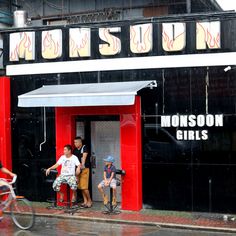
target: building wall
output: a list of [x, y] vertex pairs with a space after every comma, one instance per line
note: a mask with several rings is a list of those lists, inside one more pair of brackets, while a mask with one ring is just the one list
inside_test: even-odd
[[114, 20], [119, 20], [149, 17], [153, 17], [172, 14], [180, 14], [194, 12], [214, 12], [222, 10], [217, 6], [206, 0], [202, 1], [202, 0], [191, 1], [191, 9], [187, 10], [187, 0], [161, 0], [157, 1], [149, 0], [123, 1], [125, 0], [118, 1], [112, 0], [89, 0], [85, 1], [79, 0], [39, 0], [35, 1], [25, 0], [20, 0], [15, 3], [14, 1], [2, 1], [0, 4], [0, 10], [5, 11], [13, 11], [17, 9], [22, 9], [27, 11], [32, 21], [32, 25], [53, 24], [78, 23]]
[[[165, 70], [165, 83], [163, 83], [163, 74], [157, 70], [144, 71], [108, 72], [101, 72], [100, 82], [109, 82], [133, 80], [146, 80], [155, 79], [159, 84], [158, 88], [151, 91], [146, 89], [140, 94], [142, 99], [143, 159], [143, 187], [144, 207], [149, 207], [160, 209], [197, 211], [236, 212], [234, 204], [235, 198], [235, 184], [236, 124], [235, 111], [236, 98], [235, 93], [236, 89], [235, 76], [235, 70], [226, 75], [222, 67], [209, 69], [209, 113], [214, 114], [224, 113], [224, 128], [209, 128], [209, 139], [205, 141], [184, 141], [184, 150], [178, 152], [179, 143], [174, 140], [176, 129], [170, 128], [164, 129], [160, 127], [160, 115], [189, 114], [205, 114], [205, 78], [206, 68], [190, 69]], [[12, 89], [18, 87], [12, 92], [13, 104], [12, 109], [13, 165], [16, 172], [28, 165], [31, 171], [24, 171], [20, 177], [36, 181], [35, 189], [28, 188], [32, 184], [24, 181], [25, 189], [20, 188], [32, 200], [44, 200], [47, 196], [42, 189], [47, 189], [41, 177], [40, 169], [53, 163], [55, 159], [54, 109], [47, 109], [47, 142], [39, 152], [39, 144], [43, 140], [42, 123], [42, 109], [24, 108], [18, 108], [16, 104], [17, 95], [24, 93], [46, 84], [58, 84], [58, 75], [47, 75], [45, 76], [24, 76], [12, 79]], [[60, 76], [60, 84], [97, 82], [97, 73], [81, 73], [72, 75], [66, 74]]]
[[[142, 100], [143, 157], [143, 186], [144, 206], [159, 209], [184, 210], [193, 211], [236, 212], [235, 203], [235, 181], [236, 123], [236, 85], [235, 81], [236, 69], [225, 73], [223, 67], [212, 67], [210, 68], [196, 68], [137, 70], [106, 72], [98, 72], [23, 76], [14, 76], [11, 81], [12, 103], [12, 121], [13, 167], [16, 172], [20, 171], [21, 181], [20, 179], [21, 190], [31, 200], [47, 200], [49, 187], [44, 182], [40, 171], [41, 167], [47, 167], [55, 161], [55, 142], [54, 109], [47, 109], [47, 141], [40, 152], [39, 146], [43, 139], [43, 110], [39, 108], [17, 108], [17, 96], [47, 84], [88, 83], [145, 80], [156, 80], [159, 86], [152, 90], [144, 90], [140, 93]], [[187, 141], [182, 145], [173, 138], [177, 129], [170, 128], [166, 129], [160, 128], [160, 121], [161, 115], [188, 114], [224, 114], [224, 127], [214, 128], [209, 128], [209, 139], [205, 141]], [[236, 52], [235, 33], [235, 17], [231, 19], [222, 17], [222, 49], [215, 52]], [[193, 46], [180, 53], [197, 53]], [[159, 55], [170, 55], [162, 50], [158, 44]], [[189, 45], [194, 45], [194, 40], [192, 36], [188, 38]], [[65, 54], [61, 60], [69, 60]], [[198, 53], [209, 53], [208, 49]], [[96, 49], [93, 56], [98, 57]], [[195, 22], [187, 20], [189, 25]], [[208, 86], [208, 96], [206, 92], [206, 86]], [[98, 45], [95, 39], [93, 45]], [[31, 189], [33, 180], [35, 184]], [[155, 42], [158, 39], [156, 34]], [[150, 183], [150, 179], [155, 180]]]

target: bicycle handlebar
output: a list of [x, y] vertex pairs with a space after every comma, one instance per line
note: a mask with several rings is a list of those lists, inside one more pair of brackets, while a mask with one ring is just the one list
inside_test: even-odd
[[11, 185], [15, 183], [17, 179], [17, 175], [14, 175], [14, 176], [11, 182], [8, 183], [11, 184]]

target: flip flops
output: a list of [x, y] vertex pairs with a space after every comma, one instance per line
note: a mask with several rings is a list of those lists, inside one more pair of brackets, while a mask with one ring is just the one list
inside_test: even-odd
[[81, 210], [83, 208], [91, 208], [92, 206], [92, 204], [90, 205], [85, 204], [81, 204], [80, 206]]
[[81, 210], [83, 208], [87, 208], [87, 205], [85, 204], [81, 204], [80, 206]]

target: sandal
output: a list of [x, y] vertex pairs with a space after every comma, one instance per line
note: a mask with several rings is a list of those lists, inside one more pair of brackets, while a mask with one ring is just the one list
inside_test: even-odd
[[83, 203], [83, 204], [80, 205], [81, 210], [83, 208], [87, 208], [87, 205]]
[[87, 207], [85, 208], [91, 208], [93, 204], [92, 201], [90, 204], [86, 204]]

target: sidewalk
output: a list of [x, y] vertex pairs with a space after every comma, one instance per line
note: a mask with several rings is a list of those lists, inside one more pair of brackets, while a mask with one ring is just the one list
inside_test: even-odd
[[42, 216], [64, 218], [69, 218], [81, 220], [106, 222], [123, 223], [129, 224], [150, 225], [158, 225], [164, 228], [176, 228], [197, 229], [218, 231], [227, 232], [236, 232], [236, 221], [232, 218], [225, 221], [222, 214], [198, 213], [181, 212], [171, 211], [164, 211], [156, 210], [144, 209], [138, 212], [128, 211], [123, 211], [118, 215], [107, 215], [102, 213], [104, 206], [100, 203], [94, 203], [93, 207], [88, 209], [80, 209], [72, 215], [68, 213], [64, 213], [65, 209], [60, 210], [56, 209], [47, 209], [48, 203], [42, 203], [34, 202], [33, 204], [37, 216]]

